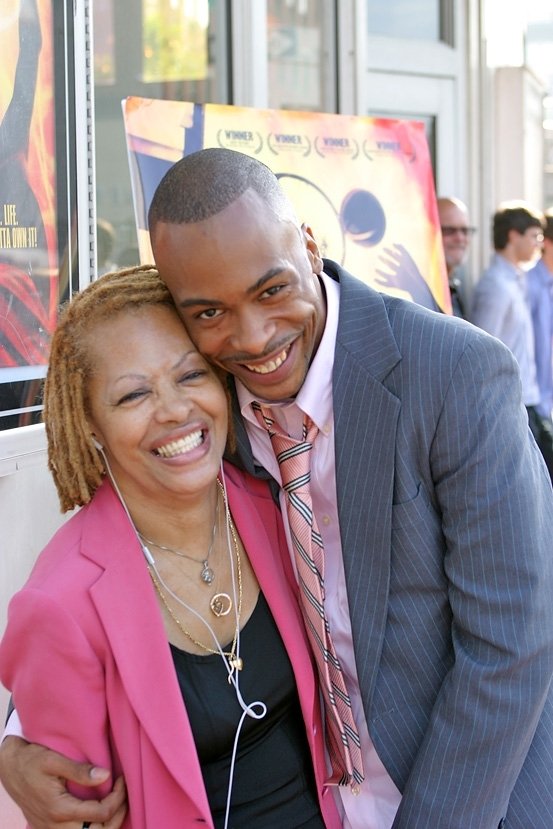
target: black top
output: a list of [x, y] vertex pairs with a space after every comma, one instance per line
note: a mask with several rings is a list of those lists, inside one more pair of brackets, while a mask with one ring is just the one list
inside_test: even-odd
[[[244, 662], [240, 677], [240, 690], [245, 704], [261, 701], [267, 706], [267, 713], [261, 721], [246, 717], [240, 733], [234, 772], [229, 827], [255, 829], [292, 829], [302, 827], [316, 829], [324, 827], [318, 804], [310, 754], [292, 668], [278, 631], [264, 597], [260, 592], [256, 607], [240, 634], [240, 656]], [[215, 827], [223, 827], [229, 781], [230, 764], [236, 731], [242, 712], [220, 656], [189, 654], [171, 645], [171, 651], [194, 737]], [[230, 644], [222, 649], [230, 651]]]

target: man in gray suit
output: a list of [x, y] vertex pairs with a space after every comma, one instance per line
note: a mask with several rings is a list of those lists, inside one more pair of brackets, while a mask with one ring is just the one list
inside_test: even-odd
[[[550, 829], [553, 824], [553, 555], [553, 497], [549, 477], [529, 430], [516, 363], [504, 345], [468, 324], [376, 292], [330, 261], [322, 259], [310, 228], [298, 224], [273, 175], [260, 162], [233, 151], [213, 149], [187, 156], [170, 170], [158, 188], [149, 213], [155, 260], [194, 342], [212, 363], [231, 375], [239, 462], [253, 473], [281, 480], [269, 437], [252, 410], [252, 401], [261, 401], [290, 435], [299, 432], [304, 412], [319, 426], [312, 452], [312, 501], [325, 549], [325, 611], [344, 674], [362, 750], [364, 781], [358, 786], [333, 787], [347, 827], [357, 829]], [[85, 775], [86, 767], [63, 766], [60, 757], [47, 758], [60, 776]], [[19, 743], [9, 749], [18, 767], [29, 748]], [[38, 762], [28, 776], [36, 781], [42, 772]]]

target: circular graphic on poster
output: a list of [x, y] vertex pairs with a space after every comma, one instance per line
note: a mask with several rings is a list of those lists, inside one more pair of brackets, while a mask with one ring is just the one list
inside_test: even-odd
[[362, 189], [357, 189], [349, 192], [345, 197], [342, 203], [340, 214], [344, 232], [356, 243], [362, 246], [372, 247], [378, 244], [384, 236], [386, 228], [386, 219], [383, 207], [378, 199], [369, 191]]
[[308, 225], [312, 230], [320, 252], [321, 256], [332, 259], [343, 266], [345, 258], [345, 238], [339, 214], [326, 194], [320, 187], [305, 177], [290, 173], [277, 173], [276, 176], [283, 190], [293, 205], [298, 216], [299, 221]]

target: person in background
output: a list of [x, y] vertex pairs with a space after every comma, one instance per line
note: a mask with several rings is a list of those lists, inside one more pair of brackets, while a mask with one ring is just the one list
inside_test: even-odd
[[465, 264], [468, 254], [470, 240], [476, 230], [470, 223], [468, 208], [462, 201], [454, 197], [439, 197], [437, 203], [444, 253], [451, 296], [453, 314], [464, 319], [466, 314], [462, 280], [459, 275], [461, 268]]
[[[553, 491], [543, 460], [529, 432], [516, 361], [505, 346], [479, 329], [396, 297], [380, 294], [330, 260], [322, 258], [309, 225], [299, 223], [274, 174], [256, 158], [216, 147], [188, 155], [171, 167], [156, 191], [148, 216], [154, 257], [192, 340], [212, 365], [230, 374], [237, 447], [233, 462], [280, 485], [279, 498], [303, 600], [302, 572], [316, 550], [325, 567], [313, 568], [312, 625], [324, 621], [327, 659], [344, 682], [339, 695], [345, 727], [342, 754], [343, 776], [330, 779], [345, 829], [499, 829], [550, 829], [553, 806], [553, 555]], [[51, 777], [67, 767], [58, 755], [34, 756], [35, 747], [19, 741], [6, 751], [1, 780], [17, 790], [19, 799], [52, 812]], [[313, 658], [319, 667], [324, 653], [313, 646]], [[291, 477], [289, 461], [298, 461], [297, 475]], [[312, 531], [301, 539], [301, 525]]]
[[550, 471], [553, 464], [553, 434], [543, 423], [543, 419], [538, 410], [540, 395], [537, 377], [533, 326], [528, 300], [527, 267], [537, 256], [544, 240], [544, 216], [521, 202], [508, 202], [499, 206], [493, 218], [493, 241], [495, 252], [488, 267], [475, 287], [470, 319], [474, 324], [501, 340], [512, 352], [520, 367], [523, 401], [526, 407], [531, 430]]
[[[267, 483], [222, 462], [228, 430], [228, 396], [217, 374], [191, 344], [166, 287], [153, 269], [146, 267], [107, 274], [74, 297], [61, 315], [54, 334], [45, 389], [45, 416], [49, 463], [63, 512], [82, 506], [62, 527], [38, 558], [28, 582], [10, 602], [6, 631], [0, 644], [0, 679], [12, 692], [26, 737], [81, 760], [88, 758], [111, 773], [112, 780], [124, 774], [128, 796], [127, 829], [179, 829], [193, 825], [338, 829], [340, 821], [332, 798], [323, 794], [326, 769], [318, 690], [298, 602], [281, 517]], [[107, 796], [110, 784], [105, 781], [95, 790], [99, 798]], [[88, 790], [72, 785], [72, 792], [83, 797]], [[26, 803], [23, 810], [33, 823], [33, 809]]]
[[[536, 371], [536, 377], [540, 396], [535, 408], [541, 420], [541, 430], [545, 433], [541, 440], [542, 443], [549, 446], [553, 445], [553, 425], [552, 421], [553, 399], [553, 233], [553, 208], [545, 212], [544, 238], [541, 258], [527, 273], [528, 298], [533, 324]], [[543, 454], [553, 480], [553, 459]]]

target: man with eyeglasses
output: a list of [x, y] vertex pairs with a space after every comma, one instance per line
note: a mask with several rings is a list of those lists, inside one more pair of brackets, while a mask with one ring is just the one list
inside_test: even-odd
[[548, 466], [553, 462], [553, 431], [544, 427], [544, 417], [539, 413], [540, 393], [537, 377], [533, 326], [528, 299], [527, 270], [523, 267], [537, 258], [544, 240], [545, 221], [543, 215], [522, 202], [508, 202], [500, 205], [493, 218], [493, 240], [495, 252], [488, 267], [474, 290], [471, 321], [476, 325], [499, 339], [511, 350], [520, 367], [523, 401], [527, 410], [531, 430]]
[[446, 265], [454, 315], [462, 318], [466, 316], [460, 271], [467, 258], [469, 242], [476, 229], [470, 225], [468, 208], [462, 201], [454, 197], [439, 197], [437, 203]]

